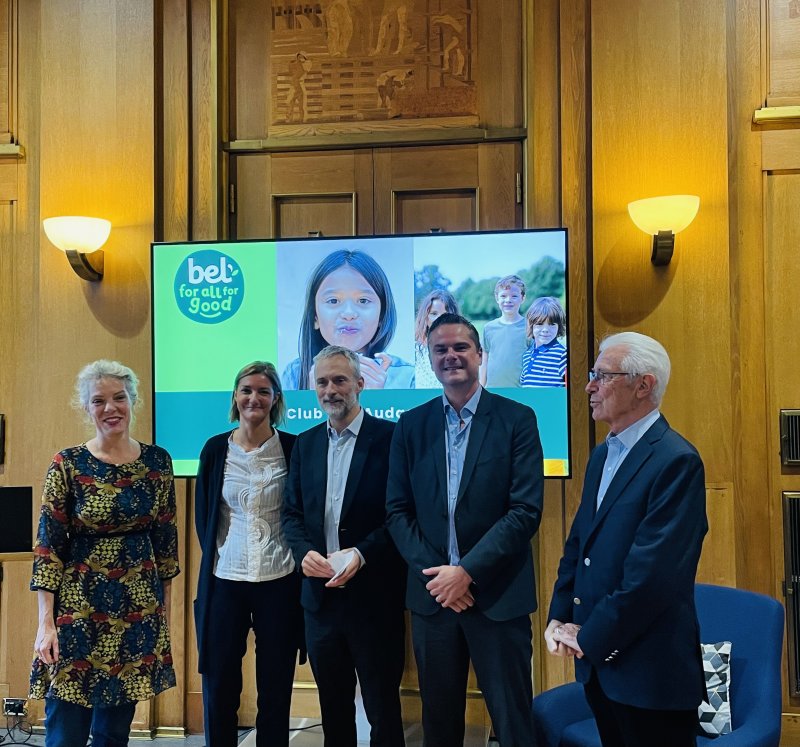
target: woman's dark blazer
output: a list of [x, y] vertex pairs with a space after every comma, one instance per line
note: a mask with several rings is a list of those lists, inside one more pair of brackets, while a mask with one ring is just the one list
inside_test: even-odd
[[[201, 674], [207, 669], [208, 642], [204, 633], [208, 627], [207, 612], [213, 591], [214, 581], [213, 569], [216, 553], [217, 531], [225, 464], [230, 431], [212, 437], [206, 443], [200, 455], [200, 464], [195, 486], [194, 500], [195, 504], [195, 526], [202, 553], [196, 596], [194, 603], [194, 615], [198, 648], [198, 669]], [[296, 436], [278, 430], [280, 441], [288, 468]]]

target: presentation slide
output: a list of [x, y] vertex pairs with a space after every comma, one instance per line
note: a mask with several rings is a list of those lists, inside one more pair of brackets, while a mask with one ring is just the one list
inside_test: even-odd
[[313, 357], [324, 345], [337, 344], [359, 352], [366, 385], [360, 402], [374, 416], [396, 421], [402, 412], [443, 394], [432, 370], [427, 345], [427, 328], [443, 312], [458, 312], [475, 323], [486, 353], [487, 388], [532, 407], [537, 415], [544, 452], [546, 477], [570, 476], [567, 375], [566, 229], [548, 229], [458, 234], [152, 244], [153, 416], [155, 442], [170, 451], [177, 476], [195, 476], [201, 449], [210, 436], [236, 427], [227, 421], [236, 373], [254, 360], [274, 363], [284, 390], [287, 417], [279, 427], [295, 434], [325, 420], [314, 390]]

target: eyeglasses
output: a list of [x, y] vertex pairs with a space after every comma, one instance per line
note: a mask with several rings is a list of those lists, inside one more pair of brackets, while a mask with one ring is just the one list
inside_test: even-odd
[[591, 369], [588, 373], [588, 378], [590, 382], [595, 381], [600, 385], [606, 384], [618, 376], [629, 376], [634, 377], [638, 374], [626, 372], [610, 372]]

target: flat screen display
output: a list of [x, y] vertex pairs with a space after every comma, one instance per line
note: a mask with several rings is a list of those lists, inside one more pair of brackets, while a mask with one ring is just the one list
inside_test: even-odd
[[492, 391], [531, 406], [537, 415], [544, 452], [546, 477], [564, 477], [570, 474], [567, 376], [568, 318], [566, 281], [567, 238], [565, 229], [447, 234], [152, 244], [153, 406], [154, 440], [171, 453], [177, 476], [195, 476], [202, 447], [209, 437], [233, 427], [228, 419], [235, 373], [254, 360], [273, 362], [282, 379], [287, 415], [280, 427], [295, 434], [325, 420], [313, 387], [313, 355], [326, 344], [338, 344], [360, 352], [366, 387], [360, 402], [372, 415], [396, 421], [402, 412], [443, 394], [431, 368], [426, 343], [427, 327], [439, 312], [455, 310], [474, 322], [484, 345], [486, 385]]

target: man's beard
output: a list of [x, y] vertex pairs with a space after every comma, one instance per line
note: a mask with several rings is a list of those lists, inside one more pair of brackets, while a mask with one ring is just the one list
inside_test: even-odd
[[323, 410], [333, 419], [341, 419], [357, 405], [357, 398], [353, 395], [349, 395], [335, 402], [322, 403]]

